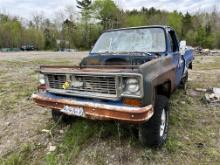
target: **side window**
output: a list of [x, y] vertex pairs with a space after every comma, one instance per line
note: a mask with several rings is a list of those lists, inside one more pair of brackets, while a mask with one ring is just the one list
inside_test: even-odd
[[176, 38], [175, 32], [172, 30], [170, 30], [169, 33], [169, 37], [171, 49], [172, 52], [175, 52], [179, 50], [178, 42]]

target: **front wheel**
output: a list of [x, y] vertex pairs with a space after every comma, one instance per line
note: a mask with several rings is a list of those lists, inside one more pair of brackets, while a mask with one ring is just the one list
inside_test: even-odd
[[167, 138], [168, 132], [168, 121], [169, 117], [168, 106], [168, 99], [166, 96], [158, 95], [156, 98], [156, 100], [154, 110], [154, 114], [151, 119], [147, 122], [139, 126], [139, 139], [141, 143], [145, 146], [152, 147], [158, 147], [162, 146], [165, 142]]

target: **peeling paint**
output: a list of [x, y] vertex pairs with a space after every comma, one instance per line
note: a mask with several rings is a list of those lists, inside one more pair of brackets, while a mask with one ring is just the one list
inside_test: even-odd
[[143, 107], [122, 106], [99, 103], [84, 101], [80, 101], [66, 98], [66, 99], [60, 98], [62, 99], [57, 99], [49, 97], [44, 96], [46, 95], [36, 94], [32, 94], [32, 99], [39, 105], [50, 109], [59, 110], [63, 109], [63, 107], [67, 105], [73, 107], [83, 107], [85, 115], [85, 118], [95, 119], [106, 120], [113, 120], [124, 121], [129, 123], [138, 124], [143, 123], [150, 119], [152, 117], [153, 113], [153, 109], [152, 105], [150, 105]]

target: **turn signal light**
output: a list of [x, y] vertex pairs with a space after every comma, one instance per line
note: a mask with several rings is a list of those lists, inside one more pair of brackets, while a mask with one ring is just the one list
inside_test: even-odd
[[125, 105], [136, 106], [140, 107], [142, 104], [142, 102], [140, 100], [131, 98], [124, 98], [122, 101]]

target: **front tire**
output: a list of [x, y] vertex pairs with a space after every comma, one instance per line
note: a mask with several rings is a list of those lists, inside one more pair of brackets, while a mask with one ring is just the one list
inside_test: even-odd
[[156, 98], [156, 100], [154, 110], [154, 114], [151, 119], [147, 122], [139, 126], [139, 132], [138, 130], [139, 138], [140, 142], [145, 146], [150, 147], [158, 147], [162, 146], [165, 142], [167, 138], [168, 132], [168, 121], [169, 117], [168, 104], [168, 99], [166, 96], [158, 95]]

